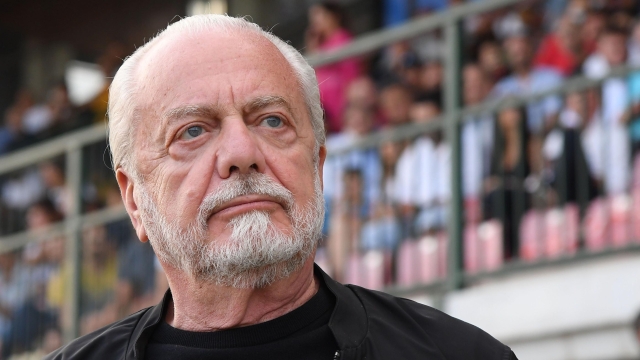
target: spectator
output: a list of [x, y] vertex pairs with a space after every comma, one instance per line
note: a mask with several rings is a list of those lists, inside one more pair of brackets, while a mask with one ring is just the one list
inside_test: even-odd
[[[327, 128], [329, 133], [342, 131], [342, 121], [341, 117], [345, 106], [344, 102], [346, 89], [351, 82], [360, 75], [360, 67], [358, 59], [347, 59], [340, 62], [316, 68], [316, 76], [318, 81], [322, 105], [325, 111]], [[352, 36], [346, 28], [344, 10], [335, 2], [322, 2], [311, 7], [309, 14], [309, 26], [306, 36], [306, 46], [309, 53], [335, 50], [346, 45], [351, 42]]]
[[548, 163], [549, 179], [554, 191], [550, 202], [563, 205], [569, 202], [574, 203], [578, 202], [582, 207], [586, 207], [588, 201], [592, 200], [597, 194], [596, 185], [588, 170], [585, 154], [580, 138], [580, 132], [585, 125], [585, 119], [587, 115], [586, 95], [580, 91], [567, 94], [565, 107], [560, 114], [558, 122], [559, 126], [550, 133], [545, 140], [543, 151], [545, 159]]
[[438, 61], [431, 61], [423, 66], [420, 81], [420, 87], [418, 97], [422, 100], [431, 101], [435, 103], [438, 107], [442, 107], [442, 89], [443, 69], [442, 64]]
[[545, 36], [535, 56], [534, 63], [535, 67], [549, 67], [566, 77], [574, 74], [583, 59], [583, 54], [579, 37], [578, 28], [569, 14], [566, 14], [558, 20], [554, 32]]
[[4, 116], [4, 123], [0, 131], [0, 155], [3, 155], [11, 150], [16, 144], [21, 137], [21, 128], [22, 120], [20, 112], [16, 109], [12, 107], [6, 110]]
[[[331, 157], [325, 162], [324, 175], [324, 194], [328, 204], [334, 203], [345, 195], [345, 191], [342, 186], [345, 169], [358, 169], [361, 173], [364, 189], [363, 197], [364, 215], [368, 216], [372, 205], [379, 201], [380, 197], [381, 166], [379, 156], [375, 148], [353, 150], [344, 154]], [[334, 151], [347, 148], [354, 145], [372, 131], [373, 114], [371, 110], [354, 105], [348, 107], [345, 112], [345, 129], [342, 133], [330, 135], [327, 140], [327, 150]]]
[[597, 46], [597, 40], [606, 26], [607, 20], [603, 12], [595, 10], [592, 10], [587, 12], [580, 32], [581, 36], [582, 48], [586, 56], [596, 51]]
[[[450, 190], [449, 178], [450, 166], [450, 153], [448, 145], [440, 140], [440, 136], [436, 131], [426, 135], [422, 135], [404, 150], [398, 161], [396, 172], [397, 198], [399, 202], [403, 221], [413, 229], [408, 235], [416, 235], [414, 231], [425, 232], [441, 228], [446, 220], [446, 213], [445, 208], [449, 198]], [[434, 102], [420, 102], [413, 105], [411, 109], [411, 118], [414, 123], [426, 123], [434, 120], [441, 113], [439, 108]], [[416, 224], [410, 224], [415, 220]]]
[[503, 230], [503, 246], [505, 259], [509, 259], [518, 254], [518, 231], [521, 218], [527, 208], [528, 197], [525, 191], [524, 182], [530, 172], [529, 160], [527, 158], [527, 149], [523, 111], [515, 108], [509, 108], [499, 112], [496, 130], [496, 139], [493, 151], [490, 176], [485, 180], [484, 186], [485, 198], [484, 213], [486, 219], [498, 219], [502, 222]]
[[67, 121], [71, 118], [71, 107], [68, 99], [66, 87], [63, 85], [55, 85], [48, 91], [46, 102], [43, 104], [34, 106], [27, 111], [23, 118], [23, 129], [26, 134], [43, 138], [49, 137], [59, 132], [63, 131]]
[[[498, 82], [493, 91], [495, 96], [501, 98], [509, 96], [526, 95], [538, 93], [559, 86], [562, 81], [561, 75], [551, 69], [533, 68], [532, 46], [525, 28], [509, 34], [504, 41], [504, 46], [512, 74]], [[556, 96], [550, 96], [538, 101], [530, 103], [527, 107], [526, 123], [528, 131], [535, 135], [540, 134], [554, 126], [554, 120], [561, 108], [561, 99]]]
[[504, 60], [503, 52], [499, 44], [495, 41], [491, 40], [481, 42], [478, 48], [478, 63], [481, 68], [487, 75], [490, 85], [492, 86], [500, 80], [507, 74], [508, 70]]
[[394, 84], [384, 88], [381, 92], [380, 99], [381, 112], [385, 120], [385, 124], [391, 126], [396, 126], [406, 124], [409, 122], [409, 111], [412, 104], [412, 96], [410, 91], [402, 85], [398, 84]]
[[363, 177], [360, 169], [346, 169], [343, 173], [342, 183], [345, 189], [340, 200], [332, 203], [331, 210], [331, 225], [327, 247], [334, 276], [341, 279], [345, 276], [345, 265], [350, 254], [359, 250], [362, 225], [368, 211], [364, 203], [363, 189]]
[[[467, 117], [462, 127], [462, 166], [463, 170], [462, 185], [465, 199], [480, 199], [483, 179], [489, 175], [491, 154], [494, 134], [494, 122], [491, 115], [480, 115]], [[466, 106], [476, 105], [484, 101], [490, 91], [490, 84], [487, 75], [478, 64], [467, 64], [463, 70], [463, 99]]]
[[[640, 71], [635, 71], [630, 74], [628, 82], [629, 101], [630, 105], [629, 114], [629, 128], [632, 152], [634, 156], [640, 151]], [[640, 68], [640, 22], [637, 22], [633, 27], [632, 35], [630, 38], [628, 45], [628, 65], [635, 68]]]

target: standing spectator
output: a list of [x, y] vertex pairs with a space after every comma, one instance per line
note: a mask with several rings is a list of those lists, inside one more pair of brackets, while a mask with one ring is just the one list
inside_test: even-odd
[[[433, 132], [418, 138], [402, 152], [397, 164], [396, 175], [397, 198], [400, 204], [402, 218], [406, 225], [415, 230], [406, 235], [414, 235], [418, 232], [426, 232], [441, 228], [446, 220], [446, 205], [448, 201], [450, 192], [449, 176], [450, 168], [450, 153], [448, 145], [442, 141], [439, 132]], [[441, 109], [433, 102], [420, 102], [413, 105], [411, 109], [412, 121], [416, 123], [424, 123], [432, 121], [439, 115]], [[415, 220], [415, 224], [411, 225]]]
[[566, 77], [572, 75], [581, 63], [583, 56], [579, 35], [578, 28], [574, 22], [572, 17], [567, 14], [558, 20], [553, 32], [545, 36], [541, 43], [535, 56], [534, 63], [535, 67], [550, 67]]
[[505, 260], [518, 254], [518, 234], [520, 221], [526, 209], [528, 199], [524, 186], [524, 181], [529, 174], [530, 170], [529, 162], [527, 158], [525, 128], [523, 113], [520, 109], [509, 108], [499, 112], [496, 129], [497, 133], [492, 159], [490, 177], [484, 181], [485, 199], [485, 218], [501, 220], [503, 227], [503, 243]]
[[504, 58], [503, 52], [498, 42], [491, 40], [486, 40], [481, 43], [478, 48], [478, 63], [481, 68], [487, 75], [490, 85], [492, 86], [502, 79], [506, 75], [508, 71]]
[[[363, 187], [364, 214], [368, 216], [370, 209], [380, 199], [380, 184], [382, 171], [379, 156], [375, 148], [353, 150], [341, 155], [334, 156], [327, 159], [323, 174], [324, 191], [325, 199], [329, 208], [337, 201], [345, 195], [343, 184], [344, 173], [346, 169], [355, 169], [359, 170]], [[327, 139], [327, 150], [334, 151], [347, 148], [356, 144], [360, 140], [372, 131], [373, 112], [369, 109], [353, 105], [348, 107], [345, 112], [345, 130], [338, 134], [330, 135]]]
[[592, 10], [587, 12], [580, 32], [581, 36], [582, 47], [586, 56], [596, 51], [597, 45], [597, 40], [602, 32], [606, 28], [607, 20], [603, 12], [596, 10]]
[[[559, 86], [563, 80], [560, 74], [552, 70], [533, 67], [533, 59], [532, 46], [525, 29], [523, 29], [508, 35], [504, 42], [504, 46], [512, 73], [513, 74], [497, 83], [493, 91], [495, 96], [500, 97], [535, 94]], [[561, 108], [561, 99], [557, 96], [550, 96], [538, 101], [530, 103], [527, 107], [526, 123], [528, 131], [534, 134], [540, 134], [546, 129], [552, 127], [554, 120]]]
[[[490, 161], [493, 139], [494, 128], [492, 115], [481, 115], [466, 117], [462, 129], [462, 163], [463, 173], [462, 186], [465, 199], [478, 199], [481, 195], [483, 179], [488, 176], [490, 168]], [[485, 100], [490, 91], [490, 85], [486, 74], [478, 64], [469, 64], [463, 68], [463, 98], [465, 106], [470, 106], [478, 104]]]
[[[329, 133], [338, 132], [342, 130], [342, 121], [341, 116], [345, 106], [345, 93], [348, 86], [360, 73], [360, 66], [357, 59], [347, 59], [339, 62], [317, 68], [316, 73], [322, 105], [325, 111], [327, 128]], [[310, 24], [306, 36], [306, 46], [309, 53], [328, 51], [334, 50], [344, 46], [351, 42], [352, 36], [346, 28], [344, 11], [340, 6], [333, 2], [322, 2], [311, 7], [309, 14], [309, 20]]]
[[[599, 163], [604, 167], [598, 166], [594, 167], [602, 169], [602, 176], [607, 194], [615, 194], [623, 192], [627, 189], [630, 175], [630, 143], [626, 128], [630, 114], [629, 99], [629, 89], [627, 80], [622, 78], [610, 78], [603, 82], [601, 92], [601, 99], [599, 103], [600, 113], [599, 121], [592, 121], [585, 135], [592, 149], [587, 149], [592, 165]], [[627, 52], [626, 33], [620, 29], [613, 27], [607, 27], [599, 36], [597, 44], [597, 50], [585, 60], [583, 68], [585, 75], [594, 78], [601, 78], [607, 76], [612, 68], [625, 64]]]

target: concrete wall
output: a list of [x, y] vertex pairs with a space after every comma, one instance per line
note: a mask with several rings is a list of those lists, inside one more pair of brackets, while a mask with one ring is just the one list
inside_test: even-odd
[[447, 295], [444, 300], [444, 310], [451, 315], [483, 328], [497, 338], [511, 346], [521, 360], [588, 359], [640, 359], [640, 349], [637, 344], [631, 326], [633, 320], [640, 310], [640, 254], [624, 254], [602, 259], [594, 259], [580, 263], [517, 274]]

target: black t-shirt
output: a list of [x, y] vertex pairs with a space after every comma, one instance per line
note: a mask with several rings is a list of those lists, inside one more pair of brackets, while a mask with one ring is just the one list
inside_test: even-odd
[[300, 307], [278, 318], [255, 325], [212, 332], [194, 332], [177, 329], [163, 321], [153, 333], [147, 346], [145, 358], [150, 360], [179, 359], [225, 359], [229, 360], [260, 359], [315, 359], [332, 360], [338, 348], [334, 337], [328, 326], [329, 320], [335, 305], [335, 298], [320, 278], [320, 288], [316, 295]]

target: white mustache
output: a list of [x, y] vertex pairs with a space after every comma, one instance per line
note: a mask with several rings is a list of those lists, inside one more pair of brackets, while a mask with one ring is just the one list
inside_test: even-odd
[[284, 209], [289, 215], [294, 205], [294, 201], [293, 194], [287, 189], [266, 175], [258, 172], [253, 172], [246, 174], [241, 174], [235, 175], [222, 183], [218, 189], [206, 196], [198, 210], [198, 222], [205, 227], [208, 219], [217, 208], [239, 196], [254, 195], [262, 195], [271, 197], [278, 201], [284, 205]]

